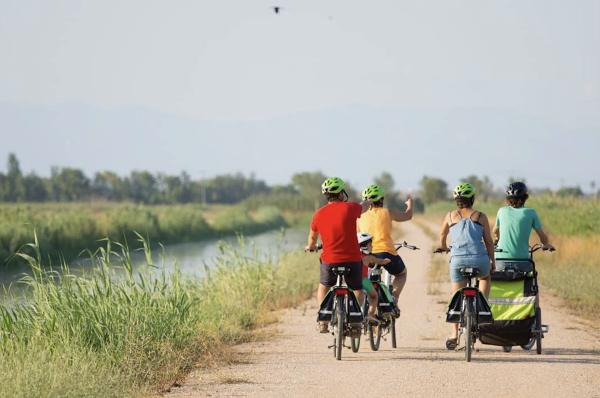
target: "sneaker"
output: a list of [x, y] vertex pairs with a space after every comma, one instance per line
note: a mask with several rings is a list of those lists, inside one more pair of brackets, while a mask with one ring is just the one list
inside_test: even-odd
[[448, 338], [446, 341], [446, 346], [447, 350], [455, 350], [457, 346], [458, 340], [457, 338]]
[[379, 325], [380, 321], [375, 317], [369, 316], [366, 317], [367, 322], [371, 325]]
[[395, 305], [393, 309], [393, 314], [395, 318], [399, 318], [401, 314], [401, 312], [397, 305]]
[[324, 334], [329, 332], [329, 324], [326, 322], [319, 322], [318, 325], [318, 330], [319, 332]]

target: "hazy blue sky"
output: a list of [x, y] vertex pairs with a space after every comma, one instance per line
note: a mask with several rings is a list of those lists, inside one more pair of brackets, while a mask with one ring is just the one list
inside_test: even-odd
[[[17, 153], [24, 169], [48, 175], [51, 165], [81, 167], [89, 174], [104, 168], [124, 174], [136, 168], [175, 173], [186, 168], [194, 177], [234, 171], [253, 172], [271, 182], [285, 182], [294, 171], [319, 169], [363, 185], [382, 170], [389, 170], [403, 189], [415, 188], [422, 174], [438, 175], [453, 183], [466, 174], [488, 174], [500, 185], [511, 175], [524, 176], [535, 186], [580, 184], [587, 189], [591, 180], [600, 180], [600, 1], [503, 0], [499, 1], [328, 1], [324, 0], [154, 1], [0, 1], [0, 163], [11, 150]], [[275, 4], [284, 7], [278, 16], [269, 8]]]

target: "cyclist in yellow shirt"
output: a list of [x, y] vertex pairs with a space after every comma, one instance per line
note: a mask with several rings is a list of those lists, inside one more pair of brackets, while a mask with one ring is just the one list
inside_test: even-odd
[[391, 210], [383, 207], [385, 194], [383, 189], [377, 185], [374, 184], [369, 186], [361, 193], [364, 200], [369, 200], [373, 202], [369, 209], [358, 220], [359, 231], [367, 233], [373, 237], [372, 246], [372, 253], [375, 257], [383, 259], [388, 259], [392, 262], [384, 266], [387, 272], [393, 276], [392, 287], [392, 292], [395, 300], [396, 306], [394, 310], [396, 316], [400, 316], [400, 312], [397, 306], [398, 298], [406, 282], [407, 276], [406, 266], [401, 258], [397, 253], [392, 236], [392, 221], [401, 222], [410, 220], [413, 215], [413, 201], [410, 195], [405, 203], [407, 207], [405, 211]]

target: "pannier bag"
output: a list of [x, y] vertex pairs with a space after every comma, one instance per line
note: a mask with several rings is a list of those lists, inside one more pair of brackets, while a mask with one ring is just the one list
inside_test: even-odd
[[[489, 324], [494, 321], [490, 307], [487, 300], [481, 292], [478, 292], [476, 298], [476, 306], [477, 320], [479, 325]], [[462, 308], [462, 299], [463, 297], [462, 292], [463, 288], [456, 291], [449, 304], [446, 316], [446, 322], [453, 323], [460, 323], [460, 316]]]
[[[317, 317], [317, 321], [323, 321], [330, 322], [332, 317], [333, 309], [336, 295], [332, 289], [326, 295], [321, 304]], [[361, 323], [363, 320], [363, 316], [361, 308], [357, 298], [352, 291], [348, 291], [349, 305], [348, 323]]]
[[[524, 261], [519, 262], [504, 262], [514, 264], [519, 263], [518, 268], [511, 271], [500, 270], [503, 274], [500, 278], [492, 280], [489, 301], [494, 319], [494, 323], [480, 328], [480, 338], [482, 343], [492, 345], [511, 346], [524, 345], [528, 343], [531, 337], [535, 321], [535, 314], [537, 295], [537, 287], [536, 280], [533, 274], [533, 266], [530, 262], [530, 267], [528, 271]], [[516, 277], [519, 272], [522, 277]]]

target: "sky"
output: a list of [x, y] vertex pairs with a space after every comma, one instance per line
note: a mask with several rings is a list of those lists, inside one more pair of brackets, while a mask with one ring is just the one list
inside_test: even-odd
[[[80, 167], [90, 175], [105, 168], [125, 175], [137, 168], [176, 174], [185, 169], [195, 178], [233, 172], [253, 173], [271, 183], [285, 183], [297, 171], [318, 170], [347, 179], [357, 186], [368, 184], [379, 172], [390, 171], [401, 190], [414, 190], [423, 174], [442, 177], [452, 184], [469, 174], [488, 175], [500, 186], [510, 177], [524, 177], [533, 186], [579, 185], [586, 190], [594, 180], [600, 182], [600, 1], [507, 0], [499, 1], [336, 1], [318, 0], [69, 1], [0, 0], [0, 165], [11, 151], [17, 153], [23, 169], [48, 176], [51, 166]], [[272, 11], [273, 4], [282, 7], [278, 15]]]

